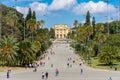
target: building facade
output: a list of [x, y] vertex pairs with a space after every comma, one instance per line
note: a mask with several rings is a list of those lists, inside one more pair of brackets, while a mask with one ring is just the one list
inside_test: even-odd
[[66, 38], [67, 37], [69, 32], [71, 31], [70, 27], [69, 27], [65, 24], [56, 24], [53, 29], [54, 29], [55, 33], [55, 37], [58, 38]]

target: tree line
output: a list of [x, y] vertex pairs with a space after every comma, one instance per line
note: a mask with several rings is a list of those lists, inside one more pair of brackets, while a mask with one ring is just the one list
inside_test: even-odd
[[72, 32], [70, 32], [68, 36], [72, 39], [74, 40], [72, 44], [72, 45], [81, 56], [86, 60], [91, 61], [91, 59], [95, 57], [99, 58], [99, 62], [101, 63], [105, 63], [107, 65], [111, 65], [115, 62], [113, 61], [119, 61], [120, 59], [120, 48], [119, 50], [120, 44], [119, 46], [120, 42], [120, 37], [117, 36], [120, 36], [120, 22], [116, 20], [116, 21], [101, 23], [96, 23], [95, 17], [92, 18], [92, 22], [90, 19], [91, 15], [90, 17], [90, 13], [89, 10], [86, 14], [86, 19], [84, 24], [79, 23], [78, 20], [75, 20], [73, 23], [74, 27]]
[[[41, 19], [42, 20], [38, 21], [37, 22], [36, 15], [35, 11], [32, 11], [30, 7], [27, 15], [24, 19], [23, 16], [24, 15], [20, 13], [16, 10], [10, 7], [8, 7], [2, 4], [0, 4], [0, 7], [2, 7], [2, 11], [1, 30], [0, 35], [1, 33], [0, 42], [0, 65], [15, 66], [22, 66], [24, 64], [28, 64], [34, 62], [35, 60], [39, 60], [41, 55], [49, 48], [52, 43], [51, 44], [50, 38], [54, 38], [54, 30], [50, 29], [44, 28], [45, 21]], [[42, 29], [41, 27], [42, 25]]]

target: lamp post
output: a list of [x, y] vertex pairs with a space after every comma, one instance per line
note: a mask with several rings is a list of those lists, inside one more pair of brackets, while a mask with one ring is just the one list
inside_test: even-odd
[[1, 39], [1, 34], [2, 32], [1, 33], [2, 29], [1, 31], [2, 27], [2, 7], [1, 0], [0, 1], [0, 37]]
[[[118, 0], [119, 5], [118, 3], [119, 7], [119, 12], [118, 10], [119, 14], [119, 22], [120, 20], [120, 0]], [[120, 25], [119, 24], [119, 26], [120, 26]]]
[[109, 35], [109, 22], [108, 24], [109, 18], [109, 12], [108, 14], [109, 10], [108, 12], [109, 8], [108, 10], [108, 4], [109, 0], [105, 0], [107, 3], [107, 25], [108, 37]]
[[85, 45], [84, 47], [85, 51], [84, 57], [86, 62], [87, 60], [88, 57], [86, 56], [87, 54], [86, 55], [88, 48], [89, 47]]
[[[118, 26], [120, 27], [120, 0], [118, 0], [119, 6], [119, 11], [118, 9], [119, 17], [118, 23], [119, 21], [118, 25], [119, 24]], [[119, 33], [119, 28], [118, 31]]]
[[[24, 17], [24, 41], [25, 39], [25, 15]], [[25, 14], [25, 5], [24, 7], [24, 16]]]
[[84, 48], [82, 48], [84, 44], [81, 43], [81, 56], [82, 54], [82, 49]]
[[[14, 27], [16, 27], [17, 21], [17, 15], [16, 8], [17, 0], [13, 0], [15, 1], [15, 3], [13, 7], [15, 8], [14, 15], [13, 13], [14, 16], [14, 20], [15, 18], [14, 23]], [[14, 33], [15, 34], [16, 34], [16, 30], [15, 28], [15, 32], [13, 28], [12, 33], [12, 37]]]

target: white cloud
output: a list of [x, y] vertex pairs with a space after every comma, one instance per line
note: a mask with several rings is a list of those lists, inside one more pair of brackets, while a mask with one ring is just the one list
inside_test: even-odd
[[73, 12], [79, 15], [80, 14], [86, 14], [86, 13], [89, 9], [90, 13], [106, 13], [108, 12], [106, 11], [111, 12], [115, 11], [115, 7], [112, 5], [110, 4], [106, 5], [108, 4], [102, 1], [100, 1], [96, 3], [92, 1], [90, 1], [86, 3], [87, 2], [85, 2], [77, 5], [77, 6], [73, 8]]
[[[46, 3], [34, 2], [30, 4], [29, 3], [29, 7], [33, 10], [31, 11], [35, 11], [37, 16], [41, 16], [45, 15], [45, 14], [47, 11], [48, 5]], [[22, 7], [18, 6], [16, 7], [17, 11], [22, 12], [20, 13], [24, 14], [24, 17], [27, 15], [28, 11], [29, 8], [27, 7]]]
[[17, 6], [16, 9], [18, 11], [24, 15], [23, 17], [25, 17], [26, 16], [28, 12], [28, 8], [24, 6], [25, 7], [21, 7]]
[[68, 9], [72, 6], [78, 2], [75, 0], [53, 0], [52, 4], [49, 6], [49, 10], [59, 10]]
[[48, 5], [46, 3], [34, 2], [31, 4], [30, 5], [31, 9], [35, 11], [36, 11], [36, 13], [42, 14], [40, 13], [45, 13], [47, 10]]

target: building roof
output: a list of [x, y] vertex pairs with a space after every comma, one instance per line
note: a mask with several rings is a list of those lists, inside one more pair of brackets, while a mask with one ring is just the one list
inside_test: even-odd
[[65, 24], [56, 24], [54, 27], [54, 29], [62, 29], [71, 28], [69, 27]]

